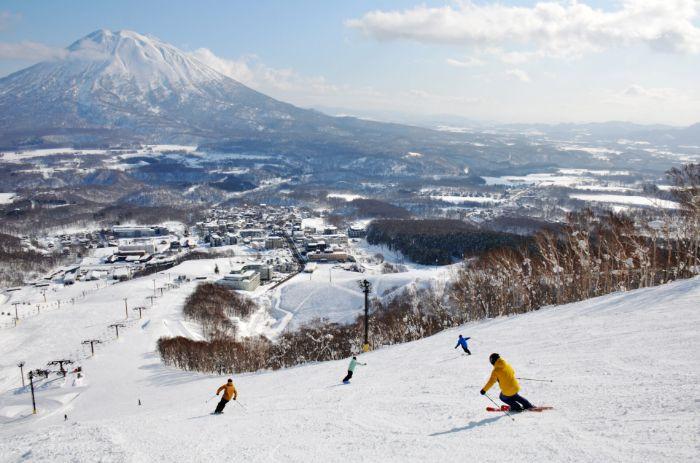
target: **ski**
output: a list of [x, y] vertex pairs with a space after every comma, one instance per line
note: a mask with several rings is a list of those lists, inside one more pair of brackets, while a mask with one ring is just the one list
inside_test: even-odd
[[[508, 406], [504, 406], [500, 408], [492, 407], [486, 407], [486, 411], [489, 412], [510, 412], [510, 408]], [[541, 412], [547, 410], [551, 410], [555, 407], [549, 406], [537, 406], [524, 411], [537, 412]]]

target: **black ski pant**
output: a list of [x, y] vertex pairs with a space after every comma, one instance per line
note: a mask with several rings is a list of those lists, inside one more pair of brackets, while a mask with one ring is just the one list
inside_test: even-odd
[[348, 372], [347, 374], [342, 381], [345, 382], [349, 381], [352, 377], [353, 375], [353, 371], [348, 370]]
[[227, 400], [223, 397], [222, 397], [219, 403], [218, 403], [214, 413], [221, 413], [225, 407], [229, 400]]
[[502, 401], [508, 405], [512, 411], [521, 411], [524, 409], [528, 409], [533, 408], [533, 405], [526, 399], [518, 394], [517, 393], [511, 396], [506, 396], [502, 393], [500, 393], [499, 397], [501, 401]]
[[469, 354], [467, 355], [472, 355], [470, 351], [467, 347], [462, 346], [465, 353]]

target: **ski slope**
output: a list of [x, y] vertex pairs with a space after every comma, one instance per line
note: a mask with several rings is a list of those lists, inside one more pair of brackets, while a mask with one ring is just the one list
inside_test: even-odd
[[[39, 415], [31, 416], [28, 391], [16, 388], [0, 394], [0, 461], [126, 461], [130, 462], [187, 461], [449, 461], [466, 458], [472, 461], [625, 462], [699, 461], [699, 367], [700, 277], [655, 288], [616, 294], [518, 316], [482, 321], [412, 343], [375, 350], [359, 358], [369, 365], [358, 367], [351, 385], [338, 385], [347, 365], [346, 360], [302, 366], [281, 371], [233, 376], [239, 392], [240, 405], [230, 402], [223, 416], [210, 416], [216, 400], [205, 403], [226, 377], [187, 373], [163, 367], [153, 349], [156, 338], [173, 330], [167, 324], [179, 307], [167, 303], [165, 295], [138, 325], [126, 330], [119, 341], [102, 346], [97, 356], [82, 362], [86, 377], [79, 383], [55, 381], [38, 392]], [[490, 403], [478, 393], [491, 371], [486, 357], [495, 350], [501, 354], [522, 377], [550, 379], [554, 382], [521, 381], [521, 393], [537, 405], [554, 405], [554, 411], [518, 414], [513, 421], [503, 414], [484, 412]], [[467, 357], [452, 348], [459, 332], [472, 337], [472, 357]]]

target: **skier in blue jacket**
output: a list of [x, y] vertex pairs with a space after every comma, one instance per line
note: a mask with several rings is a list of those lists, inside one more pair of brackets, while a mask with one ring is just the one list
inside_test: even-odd
[[468, 350], [468, 345], [467, 340], [472, 338], [468, 337], [465, 338], [460, 334], [458, 338], [457, 344], [455, 347], [455, 349], [460, 346], [463, 348], [464, 352], [468, 354], [469, 355], [471, 355], [471, 353], [469, 349]]

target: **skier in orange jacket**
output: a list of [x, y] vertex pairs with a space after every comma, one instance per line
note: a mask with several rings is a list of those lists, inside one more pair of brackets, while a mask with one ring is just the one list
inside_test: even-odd
[[227, 383], [221, 386], [217, 389], [216, 393], [217, 397], [222, 390], [224, 393], [213, 414], [219, 414], [223, 413], [223, 409], [230, 400], [237, 400], [237, 391], [233, 383], [232, 379], [228, 379]]

